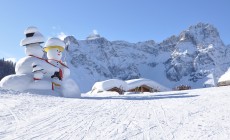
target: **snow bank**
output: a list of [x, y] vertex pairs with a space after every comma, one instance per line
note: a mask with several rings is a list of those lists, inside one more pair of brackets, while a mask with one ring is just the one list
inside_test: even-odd
[[81, 96], [81, 94], [78, 85], [71, 79], [67, 79], [62, 82], [62, 86], [61, 91], [57, 90], [54, 91], [51, 89], [52, 87], [51, 81], [47, 80], [43, 80], [37, 81], [36, 82], [33, 80], [31, 75], [21, 74], [17, 75], [10, 75], [3, 78], [0, 82], [0, 88], [10, 90], [20, 91], [27, 92], [34, 94], [44, 95], [61, 96], [69, 98], [76, 98]]
[[142, 78], [140, 79], [136, 79], [128, 80], [126, 81], [127, 85], [127, 90], [129, 90], [139, 87], [143, 85], [145, 85], [158, 90], [161, 91], [169, 91], [169, 89], [161, 85], [154, 81], [147, 79]]
[[108, 80], [97, 82], [93, 85], [92, 90], [93, 93], [97, 93], [99, 92], [106, 91], [115, 87], [122, 89], [125, 91], [127, 90], [127, 83], [121, 80], [115, 79], [110, 79]]
[[63, 88], [62, 92], [63, 96], [69, 98], [73, 98], [80, 97], [81, 95], [78, 85], [76, 84], [74, 80], [70, 79], [66, 79], [65, 81], [64, 79], [63, 85], [62, 83]]
[[30, 75], [23, 74], [20, 74], [16, 75], [9, 75], [3, 78], [0, 82], [0, 87], [6, 89], [10, 89], [20, 91], [22, 91], [28, 88], [28, 84], [29, 86], [32, 81], [33, 83], [32, 78], [32, 76]]

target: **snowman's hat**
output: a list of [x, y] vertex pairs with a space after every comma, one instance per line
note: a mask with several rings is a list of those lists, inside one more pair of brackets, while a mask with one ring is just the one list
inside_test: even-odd
[[58, 38], [50, 38], [50, 40], [49, 38], [45, 44], [45, 49], [44, 47], [45, 52], [47, 52], [51, 49], [53, 48], [57, 48], [61, 51], [64, 51], [65, 45], [65, 43]]
[[33, 26], [31, 26], [27, 28], [24, 32], [24, 33], [26, 36], [26, 38], [22, 40], [21, 39], [20, 45], [22, 46], [26, 46], [30, 44], [39, 43], [39, 44], [44, 43], [45, 39], [43, 35], [39, 32], [37, 28]]

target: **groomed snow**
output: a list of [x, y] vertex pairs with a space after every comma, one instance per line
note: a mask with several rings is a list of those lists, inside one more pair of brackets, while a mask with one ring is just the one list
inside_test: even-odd
[[127, 90], [133, 89], [137, 87], [139, 87], [143, 85], [145, 85], [158, 90], [159, 91], [169, 91], [169, 89], [165, 87], [154, 81], [147, 79], [142, 78], [140, 79], [134, 79], [125, 81], [127, 84]]
[[97, 82], [93, 85], [92, 89], [92, 93], [96, 93], [108, 90], [114, 88], [114, 87], [122, 89], [125, 91], [127, 90], [127, 83], [121, 80], [117, 79], [110, 79], [108, 80]]
[[108, 139], [112, 140], [129, 139], [167, 139], [184, 140], [207, 139], [230, 140], [230, 93], [229, 95], [230, 87], [213, 88], [199, 89], [187, 91], [160, 92], [156, 93], [133, 94], [120, 96], [115, 94], [111, 95], [106, 94], [86, 95], [82, 95], [82, 98], [74, 99], [42, 95], [15, 92], [7, 90], [0, 90], [0, 139], [32, 139], [36, 140], [45, 139], [81, 139], [85, 140], [92, 139]]

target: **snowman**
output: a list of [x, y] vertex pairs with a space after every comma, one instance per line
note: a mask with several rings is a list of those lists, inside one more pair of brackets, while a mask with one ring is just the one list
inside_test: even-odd
[[[42, 75], [42, 73], [41, 72], [47, 73], [47, 72], [51, 73], [58, 70], [58, 68], [53, 66], [46, 62], [46, 60], [42, 58], [44, 54], [43, 48], [41, 45], [45, 40], [43, 36], [38, 30], [36, 27], [32, 26], [27, 28], [24, 32], [26, 38], [22, 40], [20, 44], [21, 46], [25, 46], [25, 52], [27, 56], [23, 58], [22, 58], [16, 63], [15, 70], [16, 74], [10, 75], [3, 78], [0, 83], [0, 87], [7, 89], [11, 89], [21, 91], [31, 88], [31, 89], [35, 88], [40, 89], [51, 89], [50, 86], [46, 86], [51, 82], [47, 81], [51, 78], [49, 74]], [[37, 68], [33, 67], [32, 63], [34, 63], [42, 69], [46, 69], [48, 71], [38, 71], [34, 70]], [[38, 81], [33, 79], [41, 79], [41, 78], [45, 80], [40, 80], [35, 85], [33, 81]], [[38, 84], [42, 84], [42, 86], [37, 86]]]
[[40, 33], [36, 27], [32, 26], [29, 26], [24, 32], [26, 38], [22, 40], [20, 44], [21, 46], [25, 46], [25, 52], [27, 56], [23, 58], [22, 58], [16, 63], [15, 70], [16, 74], [31, 74], [32, 70], [32, 68], [31, 66], [33, 62], [40, 61], [44, 61], [43, 56], [44, 54], [43, 49], [41, 45], [45, 40], [44, 36]]
[[[47, 72], [51, 73], [54, 71], [58, 71], [58, 68], [54, 67], [47, 63], [45, 59], [43, 58], [44, 54], [44, 51], [42, 46], [41, 45], [45, 40], [43, 36], [38, 30], [36, 27], [32, 26], [30, 27], [28, 27], [24, 32], [26, 38], [22, 40], [20, 44], [21, 46], [25, 46], [25, 52], [27, 56], [23, 58], [22, 58], [16, 63], [15, 70], [16, 74], [27, 74], [31, 75], [34, 74], [32, 64], [35, 63], [41, 67], [41, 68], [46, 69]], [[47, 73], [46, 77], [50, 77], [49, 73], [48, 75]]]
[[66, 64], [67, 63], [62, 62], [62, 52], [63, 52], [65, 47], [65, 43], [58, 38], [52, 38], [48, 39], [45, 45], [44, 51], [47, 52], [47, 63], [48, 63], [53, 66], [59, 69], [58, 71], [54, 71], [52, 77], [51, 75], [52, 81], [52, 89], [54, 90], [55, 86], [56, 87], [60, 88], [61, 86], [62, 80], [68, 78], [70, 74], [70, 71]]
[[58, 38], [52, 38], [48, 39], [45, 45], [45, 49], [44, 47], [45, 52], [47, 52], [47, 63], [60, 69], [58, 71], [54, 71], [52, 77], [51, 75], [52, 81], [52, 90], [55, 90], [60, 93], [65, 97], [79, 97], [81, 96], [79, 88], [75, 81], [69, 77], [70, 75], [70, 71], [67, 65], [66, 66], [66, 62], [62, 62], [62, 54], [65, 49], [65, 43]]
[[[47, 53], [48, 60], [43, 58], [44, 53], [41, 45], [44, 41], [44, 37], [41, 34], [36, 27], [28, 27], [25, 31], [26, 38], [21, 41], [21, 45], [25, 47], [25, 52], [27, 56], [21, 59], [17, 62], [15, 70], [16, 74], [5, 76], [0, 82], [0, 87], [6, 89], [11, 89], [19, 91], [23, 91], [34, 90], [44, 93], [50, 93], [50, 91], [57, 87], [59, 88], [59, 92], [54, 92], [58, 94], [51, 94], [54, 95], [68, 97], [80, 97], [80, 91], [75, 81], [69, 78], [70, 72], [69, 68], [67, 67], [66, 63], [62, 62], [61, 60], [65, 45], [64, 42], [57, 38], [52, 38], [47, 41], [45, 45], [45, 49], [44, 49]], [[46, 90], [49, 92], [42, 92]], [[52, 87], [51, 85], [52, 82]]]

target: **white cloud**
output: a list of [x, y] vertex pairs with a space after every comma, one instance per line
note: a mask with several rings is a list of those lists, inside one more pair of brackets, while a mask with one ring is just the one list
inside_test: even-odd
[[16, 58], [6, 58], [5, 61], [11, 61], [15, 63], [17, 62]]
[[95, 28], [93, 31], [93, 34], [97, 35], [98, 33], [98, 32]]
[[67, 35], [63, 32], [61, 32], [57, 35], [59, 39], [64, 40], [66, 36], [67, 38]]

